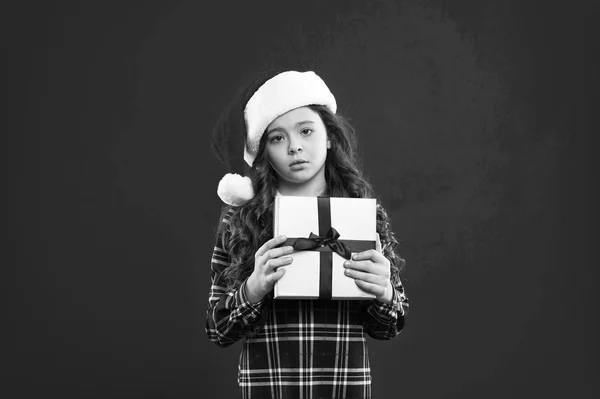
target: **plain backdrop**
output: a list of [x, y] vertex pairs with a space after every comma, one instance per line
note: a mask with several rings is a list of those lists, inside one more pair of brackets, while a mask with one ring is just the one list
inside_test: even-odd
[[338, 98], [339, 109], [357, 129], [365, 172], [390, 215], [407, 265], [402, 277], [412, 306], [404, 331], [392, 341], [369, 340], [375, 398], [586, 398], [598, 395], [596, 237], [592, 134], [597, 132], [597, 98], [598, 10], [594, 2], [474, 1], [266, 1], [64, 2], [21, 2], [3, 11], [3, 52], [6, 66], [4, 148], [7, 163], [8, 269], [5, 368], [7, 398], [55, 397], [68, 398], [235, 398], [239, 344], [222, 350], [209, 342], [204, 331], [211, 255], [220, 206], [215, 187], [226, 170], [209, 151], [209, 136], [220, 112], [243, 82], [265, 67], [316, 70]]

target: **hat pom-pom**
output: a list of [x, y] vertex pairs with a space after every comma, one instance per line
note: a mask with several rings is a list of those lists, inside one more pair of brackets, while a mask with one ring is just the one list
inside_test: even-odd
[[252, 199], [255, 195], [251, 179], [248, 177], [233, 173], [227, 173], [220, 181], [218, 185], [217, 193], [223, 202], [229, 205], [236, 206], [242, 205]]

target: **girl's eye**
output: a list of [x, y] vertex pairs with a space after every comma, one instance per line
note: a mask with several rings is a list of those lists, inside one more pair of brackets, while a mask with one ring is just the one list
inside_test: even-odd
[[283, 140], [283, 136], [279, 135], [274, 135], [269, 139], [271, 143], [275, 143], [279, 142]]
[[307, 135], [311, 133], [312, 131], [312, 129], [306, 128], [304, 129], [302, 129], [301, 132], [303, 135]]

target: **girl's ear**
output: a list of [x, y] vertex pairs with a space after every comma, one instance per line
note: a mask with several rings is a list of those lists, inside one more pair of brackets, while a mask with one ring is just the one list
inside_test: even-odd
[[328, 149], [332, 148], [331, 147], [331, 141], [328, 139], [326, 143], [327, 150]]

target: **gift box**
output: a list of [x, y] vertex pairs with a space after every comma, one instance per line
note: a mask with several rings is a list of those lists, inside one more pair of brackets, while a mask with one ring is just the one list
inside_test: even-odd
[[274, 236], [284, 235], [288, 238], [282, 246], [292, 245], [296, 248], [292, 256], [294, 260], [290, 265], [286, 265], [286, 274], [274, 285], [274, 297], [278, 299], [366, 299], [375, 297], [357, 286], [352, 278], [347, 277], [344, 272], [343, 262], [354, 253], [376, 248], [376, 199], [359, 198], [276, 196], [274, 206]]

